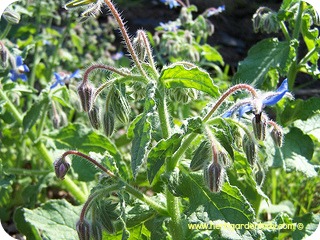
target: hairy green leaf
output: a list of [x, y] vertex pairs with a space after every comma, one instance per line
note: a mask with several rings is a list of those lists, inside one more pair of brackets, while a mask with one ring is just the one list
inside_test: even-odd
[[227, 222], [234, 223], [244, 223], [252, 222], [255, 216], [254, 211], [251, 207], [250, 203], [246, 199], [242, 194], [238, 188], [230, 185], [229, 183], [225, 182], [222, 189], [221, 193], [213, 193], [204, 185], [203, 178], [202, 174], [194, 173], [187, 173], [187, 170], [183, 170], [184, 173], [180, 175], [180, 180], [179, 185], [176, 186], [178, 192], [183, 194], [183, 196], [189, 198], [190, 206], [187, 212], [191, 213], [195, 211], [200, 206], [204, 206], [204, 210], [212, 221], [217, 220], [223, 220]]
[[264, 81], [266, 75], [271, 68], [276, 68], [283, 71], [287, 67], [287, 63], [291, 60], [290, 54], [290, 42], [280, 42], [276, 39], [265, 39], [255, 45], [249, 50], [248, 55], [245, 59], [239, 63], [238, 72], [234, 75], [233, 80], [234, 83], [239, 83], [243, 82], [251, 84], [257, 87], [261, 86]]
[[131, 166], [134, 178], [136, 176], [141, 165], [146, 156], [149, 145], [151, 141], [151, 129], [152, 131], [151, 125], [149, 121], [149, 117], [145, 115], [136, 123], [134, 131], [134, 137], [132, 142], [131, 155]]
[[173, 134], [170, 138], [159, 141], [156, 146], [152, 148], [148, 155], [147, 163], [148, 179], [150, 183], [151, 185], [154, 179], [154, 178], [161, 168], [165, 162], [166, 157], [171, 157], [174, 152], [178, 149], [181, 144], [182, 139], [181, 134], [175, 133], [177, 134]]
[[314, 136], [320, 143], [320, 114], [317, 114], [304, 121], [300, 120], [298, 120], [294, 122], [294, 126], [299, 128], [306, 134], [308, 134]]
[[25, 220], [36, 228], [40, 231], [43, 239], [53, 240], [60, 239], [77, 240], [78, 236], [76, 230], [76, 222], [78, 221], [81, 208], [81, 206], [74, 206], [69, 203], [65, 200], [52, 200], [33, 210], [23, 208]]
[[207, 72], [197, 67], [193, 67], [189, 68], [182, 65], [175, 64], [170, 66], [163, 69], [160, 76], [160, 81], [168, 88], [184, 87], [185, 88], [193, 88], [198, 90], [209, 94], [213, 97], [217, 97], [219, 95], [219, 91], [217, 86], [213, 84], [213, 81]]

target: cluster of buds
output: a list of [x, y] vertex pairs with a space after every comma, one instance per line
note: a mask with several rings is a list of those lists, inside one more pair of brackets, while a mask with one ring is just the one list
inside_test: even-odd
[[208, 188], [212, 192], [220, 192], [224, 181], [225, 175], [225, 168], [229, 166], [229, 159], [226, 153], [218, 147], [216, 141], [211, 141], [210, 143], [207, 141], [203, 141], [195, 151], [192, 159], [190, 165], [190, 170], [193, 171], [203, 170], [204, 182]]
[[277, 17], [277, 13], [266, 7], [259, 7], [254, 15], [252, 20], [253, 22], [253, 28], [256, 33], [260, 31], [263, 32], [267, 33], [278, 32], [278, 31], [280, 28], [280, 26]]
[[257, 149], [256, 145], [255, 140], [262, 141], [266, 140], [266, 131], [269, 125], [272, 129], [270, 133], [276, 147], [282, 147], [283, 137], [283, 132], [282, 128], [273, 121], [269, 120], [267, 115], [263, 111], [264, 107], [274, 105], [284, 97], [292, 97], [290, 93], [288, 93], [288, 83], [286, 78], [277, 90], [273, 92], [260, 93], [252, 99], [246, 99], [240, 102], [235, 104], [232, 108], [222, 115], [222, 117], [229, 117], [234, 114], [238, 114], [239, 118], [244, 114], [251, 111], [254, 115], [252, 119], [253, 136], [246, 134], [244, 137], [242, 142], [243, 148], [249, 163], [253, 165], [256, 161]]

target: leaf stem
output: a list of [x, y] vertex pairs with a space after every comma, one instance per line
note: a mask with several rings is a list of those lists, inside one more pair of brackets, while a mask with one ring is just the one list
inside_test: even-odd
[[12, 26], [12, 24], [8, 23], [7, 24], [5, 28], [0, 37], [0, 40], [6, 38], [6, 37], [10, 31]]
[[75, 150], [67, 150], [60, 158], [64, 158], [68, 155], [76, 155], [81, 157], [85, 159], [94, 165], [114, 179], [119, 181], [120, 182], [125, 185], [125, 190], [134, 196], [138, 199], [146, 203], [160, 214], [164, 215], [168, 215], [167, 209], [139, 191], [133, 187], [120, 177], [116, 175], [108, 169], [103, 166], [103, 165], [99, 163], [94, 159], [88, 156], [87, 155]]

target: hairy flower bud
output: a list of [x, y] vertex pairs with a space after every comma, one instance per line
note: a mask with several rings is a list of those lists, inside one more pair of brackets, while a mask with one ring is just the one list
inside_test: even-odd
[[207, 141], [203, 141], [199, 146], [194, 152], [193, 157], [190, 164], [190, 170], [193, 171], [197, 171], [201, 169], [203, 169], [205, 163], [210, 161], [211, 157], [211, 152], [209, 143]]
[[108, 111], [108, 112], [106, 111], [103, 116], [103, 127], [105, 135], [109, 137], [110, 136], [113, 134], [115, 124], [114, 115], [112, 112]]
[[208, 166], [204, 168], [204, 179], [206, 184], [212, 193], [213, 192], [220, 192], [224, 179], [224, 175], [225, 171], [220, 164], [220, 163], [217, 162], [217, 163], [214, 162]]
[[65, 158], [59, 157], [61, 158], [59, 158], [53, 163], [55, 171], [56, 176], [60, 179], [64, 179], [65, 176], [70, 168], [70, 164], [67, 162], [66, 162]]
[[91, 230], [92, 238], [95, 240], [101, 240], [103, 239], [102, 234], [102, 227], [100, 223], [96, 221], [93, 221], [91, 226]]
[[259, 140], [265, 140], [266, 134], [267, 121], [266, 120], [262, 113], [258, 114], [255, 114], [255, 115], [252, 120], [253, 131], [256, 139]]
[[92, 85], [87, 83], [88, 82], [83, 82], [79, 85], [78, 90], [78, 92], [80, 99], [83, 110], [86, 112], [90, 111], [92, 107], [92, 104], [94, 89]]
[[247, 159], [251, 166], [252, 165], [255, 163], [256, 159], [256, 147], [254, 142], [251, 138], [246, 135], [243, 138], [243, 143], [242, 141], [243, 149], [244, 151]]
[[110, 104], [112, 107], [114, 113], [118, 120], [123, 123], [127, 123], [129, 121], [130, 107], [130, 106], [126, 97], [124, 89], [119, 89], [118, 87], [114, 87], [112, 92], [109, 94], [113, 94], [111, 96]]
[[140, 61], [144, 62], [145, 59], [147, 55], [147, 51], [143, 38], [144, 37], [143, 34], [145, 34], [142, 30], [138, 30], [137, 32], [137, 36], [134, 38], [133, 43], [134, 49], [135, 49], [137, 54]]
[[271, 132], [271, 136], [274, 142], [277, 147], [281, 147], [283, 143], [283, 129], [282, 131], [281, 127], [277, 126], [278, 127], [274, 127]]
[[76, 229], [78, 234], [79, 240], [90, 240], [90, 225], [88, 221], [87, 220], [81, 221], [79, 220], [76, 224]]
[[91, 124], [93, 128], [98, 129], [100, 128], [100, 124], [99, 109], [97, 106], [93, 106], [91, 110], [88, 112], [88, 116]]
[[222, 151], [219, 151], [218, 154], [218, 162], [222, 164], [223, 167], [229, 167], [230, 165], [230, 160], [226, 152]]
[[10, 8], [7, 8], [3, 13], [2, 15], [6, 20], [8, 23], [13, 24], [18, 24], [20, 21], [21, 17], [19, 13]]
[[253, 16], [252, 22], [253, 20], [253, 28], [255, 33], [259, 32], [259, 31], [268, 33], [268, 34], [272, 32], [278, 32], [279, 28], [280, 28], [279, 23], [277, 17], [277, 13], [271, 10], [270, 8], [266, 7], [259, 7], [256, 12]]

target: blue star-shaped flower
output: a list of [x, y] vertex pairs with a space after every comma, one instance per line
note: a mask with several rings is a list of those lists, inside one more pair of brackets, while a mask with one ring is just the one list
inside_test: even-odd
[[275, 92], [267, 92], [254, 99], [243, 101], [242, 101], [234, 106], [222, 115], [224, 118], [232, 116], [234, 113], [238, 113], [239, 118], [244, 114], [250, 111], [254, 111], [254, 114], [259, 114], [261, 113], [263, 108], [267, 106], [275, 105], [278, 102], [285, 96], [287, 95], [291, 96], [291, 95], [288, 91], [288, 82], [286, 78]]
[[167, 5], [169, 5], [170, 10], [171, 9], [179, 6], [181, 5], [175, 0], [160, 0], [161, 2]]
[[18, 81], [16, 80], [20, 78], [24, 81], [28, 80], [27, 79], [27, 75], [26, 77], [25, 73], [30, 71], [27, 65], [23, 64], [23, 61], [21, 56], [17, 56], [16, 59], [16, 61], [14, 69], [11, 69], [10, 72], [10, 79], [13, 81]]
[[58, 73], [54, 73], [54, 74], [56, 81], [51, 85], [50, 89], [52, 89], [59, 85], [60, 84], [62, 86], [69, 83], [72, 78], [81, 78], [80, 71], [81, 70], [77, 70], [71, 74], [67, 74], [63, 72]]

